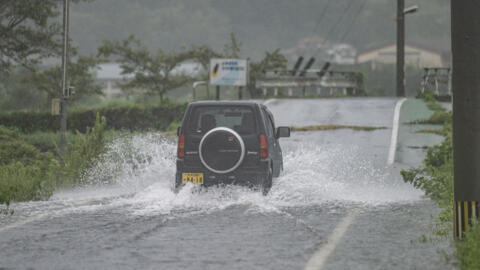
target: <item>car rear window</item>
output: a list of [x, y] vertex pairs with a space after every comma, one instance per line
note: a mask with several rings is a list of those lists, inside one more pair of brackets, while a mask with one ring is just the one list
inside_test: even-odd
[[216, 127], [226, 127], [234, 130], [241, 134], [251, 134], [256, 132], [256, 125], [254, 113], [251, 107], [245, 106], [200, 106], [193, 109], [190, 115], [190, 120], [188, 124], [188, 130], [193, 133], [198, 134], [203, 134]]

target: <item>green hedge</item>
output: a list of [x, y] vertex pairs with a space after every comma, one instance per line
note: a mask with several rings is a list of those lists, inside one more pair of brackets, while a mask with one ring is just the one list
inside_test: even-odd
[[[102, 107], [102, 108], [87, 110], [76, 110], [68, 112], [68, 120], [67, 122], [69, 130], [77, 130], [84, 133], [89, 125], [94, 122], [97, 114], [98, 113], [107, 119], [107, 129], [138, 131], [149, 130], [166, 130], [171, 123], [182, 119], [186, 104], [177, 104], [179, 105], [157, 106], [134, 105]], [[13, 112], [11, 113], [0, 113], [0, 125], [17, 129], [23, 132], [28, 133], [39, 131], [58, 131], [60, 127], [60, 116], [53, 116], [48, 112]]]

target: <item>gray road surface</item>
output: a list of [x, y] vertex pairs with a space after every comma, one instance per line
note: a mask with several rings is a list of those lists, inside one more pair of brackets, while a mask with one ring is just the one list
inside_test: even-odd
[[[58, 191], [50, 201], [13, 204], [14, 216], [0, 216], [0, 267], [19, 269], [283, 269], [303, 269], [312, 256], [327, 248], [331, 248], [320, 269], [451, 269], [438, 250], [450, 250], [446, 242], [418, 242], [422, 235], [429, 235], [437, 209], [431, 201], [422, 197], [422, 193], [403, 183], [399, 175], [400, 168], [418, 163], [423, 155], [422, 150], [409, 151], [406, 146], [400, 153], [403, 157], [415, 156], [417, 160], [386, 166], [390, 142], [393, 113], [397, 99], [347, 98], [343, 99], [279, 100], [267, 103], [275, 115], [277, 125], [295, 125], [336, 124], [384, 126], [389, 128], [370, 132], [346, 130], [302, 132], [292, 133], [292, 137], [282, 141], [286, 169], [282, 176], [274, 181], [271, 192], [265, 197], [254, 191], [239, 187], [214, 188], [201, 191], [189, 185], [177, 194], [172, 192], [176, 144], [158, 134], [150, 134], [116, 140], [106, 155], [107, 160], [90, 171], [88, 177], [95, 184], [73, 190]], [[351, 212], [355, 214], [349, 225], [332, 248], [332, 234]], [[412, 136], [403, 131], [400, 139]]]

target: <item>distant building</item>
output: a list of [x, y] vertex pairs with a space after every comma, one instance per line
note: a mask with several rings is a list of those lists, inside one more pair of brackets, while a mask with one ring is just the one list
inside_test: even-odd
[[281, 50], [281, 52], [285, 57], [291, 61], [296, 61], [301, 56], [308, 58], [312, 57], [316, 57], [316, 63], [320, 63], [324, 61], [330, 61], [331, 63], [342, 64], [355, 64], [357, 51], [352, 45], [343, 43], [336, 43], [317, 36], [313, 36], [298, 40], [297, 44], [291, 48]]
[[330, 59], [329, 59], [331, 63], [347, 65], [352, 65], [356, 63], [356, 59], [357, 51], [352, 45], [343, 43], [341, 44], [336, 44], [332, 46], [328, 51], [327, 49], [327, 54], [328, 54]]
[[[410, 66], [414, 66], [418, 68], [429, 67], [442, 67], [444, 66], [441, 53], [431, 50], [410, 45], [405, 45], [405, 65]], [[356, 61], [358, 63], [371, 63], [372, 69], [375, 69], [377, 63], [386, 64], [396, 64], [396, 47], [395, 43], [390, 45], [385, 46], [375, 49], [366, 51], [358, 54]]]
[[328, 60], [327, 50], [331, 48], [330, 42], [329, 41], [317, 36], [313, 36], [298, 40], [295, 46], [290, 48], [284, 49], [280, 51], [289, 61], [297, 61], [298, 57], [302, 56], [306, 58], [315, 57], [318, 62], [322, 59]]
[[122, 74], [122, 70], [119, 63], [107, 63], [105, 64], [100, 64], [96, 72], [97, 76], [97, 80], [100, 84], [102, 86], [102, 90], [106, 98], [118, 97], [122, 95], [122, 91], [116, 84], [124, 80], [127, 80], [133, 77], [133, 75], [129, 74], [126, 75]]

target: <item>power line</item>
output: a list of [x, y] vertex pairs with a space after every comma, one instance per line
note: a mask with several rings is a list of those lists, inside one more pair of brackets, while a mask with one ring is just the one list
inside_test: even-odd
[[[329, 8], [332, 1], [333, 0], [328, 0], [320, 15], [312, 32], [310, 36], [312, 36], [317, 32], [318, 28], [325, 17], [326, 13]], [[309, 42], [307, 45], [307, 48], [304, 49], [304, 52], [309, 50], [309, 48], [311, 44]]]
[[333, 26], [328, 33], [327, 37], [331, 36], [337, 29], [340, 24], [340, 23], [348, 12], [352, 6], [354, 2], [355, 1], [351, 0], [348, 5], [344, 13], [342, 13], [339, 17], [337, 21]]
[[[344, 13], [343, 13], [339, 16], [337, 21], [332, 26], [328, 32], [327, 36], [325, 37], [327, 38], [333, 34], [337, 29], [340, 24], [340, 23], [348, 12], [352, 6], [354, 1], [355, 0], [350, 0], [346, 8]], [[318, 49], [314, 51], [313, 55], [317, 53], [317, 51], [321, 48], [316, 48]]]
[[367, 1], [365, 0], [363, 0], [363, 1], [360, 5], [355, 14], [353, 19], [350, 24], [347, 28], [345, 32], [342, 36], [340, 40], [340, 43], [342, 43], [345, 39], [351, 32], [351, 31], [353, 28], [353, 26], [357, 19], [359, 15], [362, 11], [365, 6], [365, 5]]

